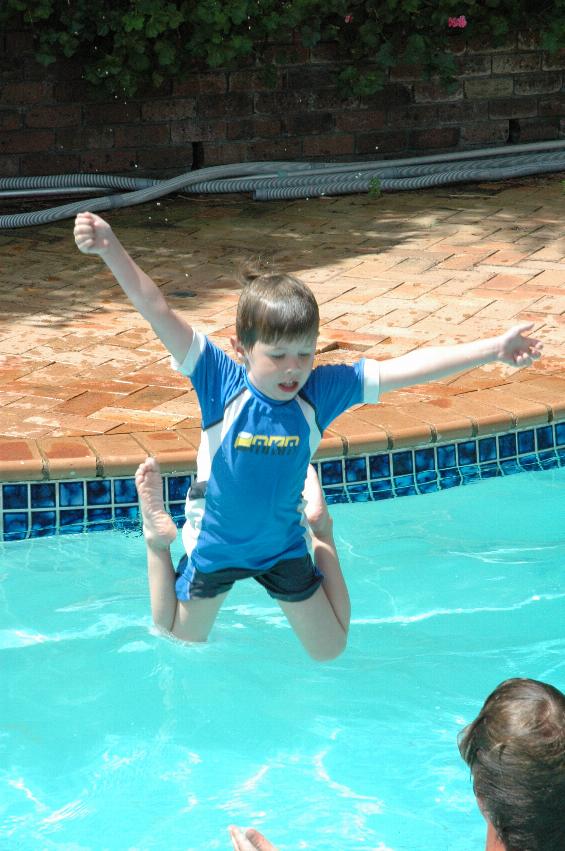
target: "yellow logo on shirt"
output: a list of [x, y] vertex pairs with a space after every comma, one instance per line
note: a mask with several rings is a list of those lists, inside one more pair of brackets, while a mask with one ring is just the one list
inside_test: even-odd
[[271, 453], [276, 454], [285, 454], [290, 450], [295, 449], [300, 444], [300, 439], [298, 435], [292, 435], [288, 436], [280, 435], [275, 435], [253, 434], [243, 431], [237, 434], [234, 444], [234, 448], [248, 450], [258, 453], [267, 454]]

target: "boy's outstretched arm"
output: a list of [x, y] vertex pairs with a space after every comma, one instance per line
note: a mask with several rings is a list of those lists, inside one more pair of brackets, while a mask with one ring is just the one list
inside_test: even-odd
[[541, 357], [542, 342], [526, 335], [533, 327], [533, 323], [520, 323], [499, 336], [462, 344], [433, 347], [423, 347], [400, 357], [379, 362], [380, 382], [380, 392], [384, 393], [401, 387], [433, 381], [452, 374], [497, 361], [516, 367], [524, 367]]
[[80, 251], [86, 254], [98, 254], [105, 262], [132, 303], [142, 316], [149, 322], [164, 345], [177, 361], [182, 363], [190, 347], [193, 337], [193, 331], [190, 325], [171, 309], [154, 281], [140, 269], [123, 247], [113, 232], [109, 224], [97, 215], [87, 212], [78, 214], [75, 221], [74, 236], [76, 244]]

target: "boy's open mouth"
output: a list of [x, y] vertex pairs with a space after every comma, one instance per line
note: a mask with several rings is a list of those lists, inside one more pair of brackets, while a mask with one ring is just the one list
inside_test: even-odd
[[299, 385], [298, 380], [290, 383], [279, 383], [278, 386], [283, 392], [291, 393], [296, 391]]

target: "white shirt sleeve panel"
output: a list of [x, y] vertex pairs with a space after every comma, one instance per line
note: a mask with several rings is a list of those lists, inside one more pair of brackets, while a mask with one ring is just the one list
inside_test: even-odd
[[364, 392], [363, 394], [365, 403], [374, 404], [378, 402], [380, 393], [380, 365], [378, 361], [371, 359], [364, 359], [364, 367], [363, 371], [364, 381]]
[[322, 436], [316, 422], [316, 413], [311, 404], [297, 395], [296, 400], [302, 412], [309, 427], [310, 437], [309, 435], [310, 457], [312, 458], [321, 442]]
[[191, 345], [183, 362], [181, 363], [172, 356], [170, 360], [172, 369], [178, 371], [187, 376], [190, 376], [194, 370], [199, 359], [204, 349], [206, 341], [205, 335], [198, 331], [193, 330], [193, 339]]

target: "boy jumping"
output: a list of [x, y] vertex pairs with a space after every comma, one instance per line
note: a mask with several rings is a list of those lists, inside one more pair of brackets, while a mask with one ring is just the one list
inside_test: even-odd
[[202, 437], [197, 460], [197, 479], [188, 493], [182, 539], [185, 551], [175, 572], [169, 551], [177, 530], [163, 505], [161, 476], [156, 460], [148, 457], [135, 474], [146, 540], [152, 613], [155, 624], [186, 642], [205, 641], [226, 596], [236, 580], [252, 576], [275, 598], [310, 657], [322, 661], [337, 657], [346, 646], [350, 615], [349, 601], [333, 540], [331, 520], [314, 470], [309, 464], [330, 422], [356, 403], [377, 403], [380, 394], [404, 386], [423, 383], [497, 360], [521, 368], [541, 356], [541, 342], [525, 335], [533, 326], [529, 323], [519, 324], [500, 336], [459, 345], [422, 348], [405, 355], [383, 361], [364, 359], [352, 366], [342, 365], [313, 367], [319, 324], [318, 306], [310, 289], [295, 277], [274, 272], [252, 276], [244, 286], [237, 308], [236, 336], [231, 340], [237, 363], [168, 306], [159, 288], [133, 261], [104, 220], [88, 212], [76, 217], [74, 234], [77, 247], [86, 254], [99, 254], [137, 310], [150, 324], [172, 357], [173, 368], [190, 378], [198, 397], [202, 416]]

